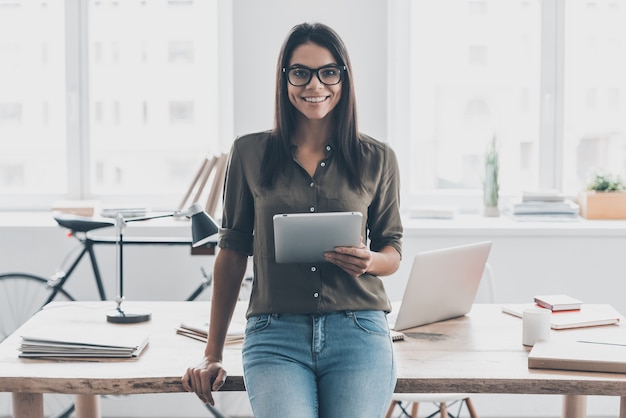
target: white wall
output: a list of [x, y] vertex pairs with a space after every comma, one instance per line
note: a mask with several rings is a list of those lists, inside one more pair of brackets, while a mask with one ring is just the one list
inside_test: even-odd
[[338, 32], [347, 46], [352, 64], [361, 130], [382, 140], [386, 139], [387, 131], [386, 115], [387, 107], [387, 2], [383, 0], [323, 0], [317, 1], [285, 0], [260, 1], [256, 0], [236, 0], [234, 4], [233, 14], [235, 18], [233, 30], [234, 58], [234, 129], [236, 135], [273, 127], [274, 97], [277, 59], [282, 42], [290, 29], [297, 24], [304, 22], [319, 22], [329, 25]]

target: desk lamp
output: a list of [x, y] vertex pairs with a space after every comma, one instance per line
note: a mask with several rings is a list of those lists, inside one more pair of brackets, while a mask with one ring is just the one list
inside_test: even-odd
[[191, 219], [192, 239], [192, 247], [199, 247], [209, 243], [211, 236], [219, 232], [219, 227], [215, 221], [205, 212], [200, 204], [194, 202], [187, 210], [145, 217], [138, 217], [125, 219], [122, 213], [118, 212], [116, 219], [116, 225], [118, 238], [117, 271], [118, 287], [117, 308], [107, 314], [107, 322], [118, 323], [138, 323], [148, 321], [151, 317], [151, 313], [147, 312], [131, 312], [123, 310], [121, 305], [124, 300], [123, 283], [123, 232], [124, 228], [128, 222], [142, 221], [167, 217], [188, 217]]

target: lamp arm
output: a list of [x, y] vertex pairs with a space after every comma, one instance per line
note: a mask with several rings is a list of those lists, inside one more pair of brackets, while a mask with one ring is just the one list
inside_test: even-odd
[[142, 221], [160, 218], [171, 217], [181, 217], [186, 215], [186, 213], [181, 211], [176, 211], [174, 212], [165, 214], [142, 217], [130, 218], [124, 219], [124, 222], [129, 222]]
[[[117, 243], [118, 249], [117, 261], [118, 267], [117, 271], [118, 287], [117, 307], [115, 311], [107, 315], [107, 321], [117, 323], [130, 323], [143, 322], [150, 319], [150, 313], [132, 313], [126, 312], [120, 307], [124, 300], [123, 257], [123, 230], [127, 222], [144, 221], [158, 218], [173, 217], [181, 217], [185, 216], [192, 219], [192, 236], [193, 234], [192, 244], [194, 247], [202, 244], [203, 241], [195, 237], [196, 234], [193, 221], [194, 217], [200, 217], [203, 212], [211, 227], [215, 227], [215, 231], [209, 229], [210, 232], [215, 232], [219, 229], [206, 213], [200, 204], [194, 202], [187, 210], [183, 211], [178, 210], [173, 212], [157, 215], [124, 219], [122, 212], [117, 213], [116, 224], [118, 239]], [[204, 233], [200, 238], [206, 239]]]
[[130, 222], [150, 220], [153, 219], [169, 217], [191, 217], [196, 214], [204, 211], [203, 207], [197, 202], [185, 210], [176, 210], [176, 211], [164, 214], [151, 216], [130, 218], [126, 219], [122, 217], [124, 223]]

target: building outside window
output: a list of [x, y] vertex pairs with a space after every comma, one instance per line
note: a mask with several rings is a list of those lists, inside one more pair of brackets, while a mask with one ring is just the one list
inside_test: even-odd
[[35, 2], [14, 0], [0, 4], [0, 65], [2, 69], [0, 105], [0, 195], [13, 197], [25, 206], [36, 206], [38, 201], [50, 204], [56, 199], [78, 198], [97, 199], [131, 205], [175, 207], [206, 155], [222, 151], [218, 140], [217, 47], [217, 2], [193, 1], [81, 1]]
[[480, 194], [482, 180], [485, 148], [494, 134], [499, 141], [501, 157], [501, 194], [519, 197], [524, 190], [556, 189], [573, 196], [583, 187], [593, 172], [603, 170], [626, 175], [626, 119], [622, 115], [626, 114], [626, 25], [626, 7], [621, 2], [609, 0], [533, 0], [481, 1], [451, 0], [447, 1], [411, 0], [410, 28], [410, 141], [400, 146], [415, 162], [404, 175], [404, 187], [408, 189], [408, 202], [423, 202], [430, 196]]

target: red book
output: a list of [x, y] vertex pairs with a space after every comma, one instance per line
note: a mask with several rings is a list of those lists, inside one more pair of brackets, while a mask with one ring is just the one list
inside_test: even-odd
[[534, 300], [536, 304], [542, 307], [549, 309], [553, 311], [572, 310], [580, 310], [582, 305], [582, 301], [567, 295], [561, 294], [557, 294], [553, 295], [543, 295], [535, 296]]

